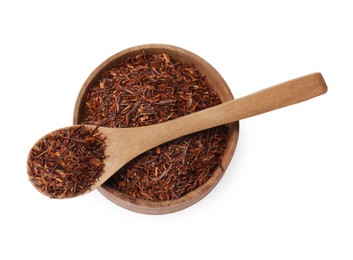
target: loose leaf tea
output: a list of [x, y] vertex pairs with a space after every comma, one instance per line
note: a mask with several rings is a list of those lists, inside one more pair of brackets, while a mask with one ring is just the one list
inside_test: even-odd
[[103, 163], [105, 147], [104, 139], [96, 129], [92, 130], [82, 125], [58, 130], [51, 133], [37, 143], [36, 147], [31, 149], [28, 159], [28, 172], [29, 178], [35, 187], [52, 198], [63, 198], [74, 197], [87, 191], [99, 178], [103, 169], [104, 163]]
[[[194, 66], [176, 61], [166, 54], [147, 55], [143, 52], [128, 58], [124, 62], [104, 73], [97, 84], [90, 88], [86, 96], [85, 111], [83, 122], [89, 124], [112, 127], [135, 127], [155, 124], [174, 119], [222, 103], [214, 90], [210, 88], [205, 77]], [[120, 191], [134, 197], [154, 201], [162, 201], [176, 199], [199, 187], [209, 180], [215, 170], [221, 164], [221, 158], [226, 146], [228, 130], [227, 126], [220, 126], [177, 139], [150, 150], [136, 158], [126, 165], [108, 180], [108, 184]]]

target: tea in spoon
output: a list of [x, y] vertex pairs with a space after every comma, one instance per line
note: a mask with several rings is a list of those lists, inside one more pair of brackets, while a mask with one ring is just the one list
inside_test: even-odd
[[152, 148], [182, 136], [210, 128], [240, 120], [304, 101], [320, 95], [326, 93], [327, 89], [326, 83], [320, 73], [314, 73], [270, 87], [241, 98], [225, 102], [221, 104], [177, 119], [154, 125], [132, 128], [110, 128], [87, 125], [81, 126], [73, 126], [57, 130], [41, 138], [31, 149], [28, 159], [28, 172], [30, 181], [41, 193], [54, 198], [65, 198], [74, 197], [92, 191], [101, 185], [128, 162], [140, 154]]

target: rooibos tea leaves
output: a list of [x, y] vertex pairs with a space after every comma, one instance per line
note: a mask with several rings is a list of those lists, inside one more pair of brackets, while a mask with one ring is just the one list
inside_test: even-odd
[[[193, 65], [183, 64], [174, 60], [166, 54], [160, 54], [147, 56], [143, 52], [131, 57], [124, 62], [104, 73], [99, 82], [87, 91], [83, 123], [112, 127], [136, 127], [154, 124], [177, 118], [221, 103], [216, 93], [210, 88], [205, 77]], [[226, 146], [228, 129], [225, 125], [180, 138], [150, 150], [136, 158], [116, 173], [108, 182], [118, 190], [134, 197], [154, 201], [164, 201], [178, 198], [197, 188], [205, 183], [212, 175], [214, 171], [220, 164], [222, 155]]]
[[28, 172], [29, 178], [35, 187], [52, 198], [64, 198], [73, 197], [86, 192], [97, 180], [100, 176], [104, 165], [103, 161], [104, 159], [105, 143], [97, 129], [92, 130], [87, 128], [83, 126], [75, 126], [54, 131], [39, 141], [35, 147], [31, 149], [28, 159]]

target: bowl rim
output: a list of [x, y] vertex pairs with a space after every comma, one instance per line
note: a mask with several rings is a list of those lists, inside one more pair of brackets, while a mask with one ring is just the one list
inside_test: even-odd
[[[196, 203], [202, 199], [213, 190], [223, 176], [234, 155], [238, 140], [239, 134], [239, 121], [229, 124], [227, 145], [222, 157], [220, 166], [214, 171], [208, 181], [194, 190], [177, 199], [166, 201], [151, 201], [135, 198], [112, 188], [107, 182], [97, 189], [98, 191], [109, 200], [117, 205], [129, 210], [139, 213], [150, 214], [164, 214], [176, 212], [186, 208]], [[105, 60], [90, 74], [83, 84], [76, 100], [73, 117], [73, 123], [78, 124], [82, 122], [80, 116], [84, 110], [84, 102], [87, 91], [91, 85], [95, 84], [102, 74], [117, 64], [119, 60], [126, 60], [127, 57], [141, 52], [141, 51], [154, 53], [158, 53], [166, 52], [175, 59], [183, 61], [185, 59], [190, 62], [199, 70], [204, 74], [204, 70], [208, 72], [206, 76], [213, 75], [212, 82], [217, 80], [217, 90], [213, 87], [219, 96], [222, 102], [234, 99], [233, 95], [229, 87], [223, 78], [216, 69], [201, 57], [189, 51], [177, 46], [166, 44], [144, 44], [128, 48], [116, 53]]]

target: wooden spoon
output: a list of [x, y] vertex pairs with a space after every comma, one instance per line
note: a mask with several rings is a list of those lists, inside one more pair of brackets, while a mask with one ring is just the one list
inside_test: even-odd
[[[99, 127], [99, 132], [106, 137], [106, 148], [105, 152], [104, 167], [101, 177], [85, 193], [93, 190], [101, 185], [122, 167], [131, 160], [142, 153], [152, 148], [169, 141], [185, 135], [250, 117], [308, 100], [327, 92], [327, 87], [325, 81], [320, 73], [314, 73], [279, 84], [238, 99], [232, 100], [210, 108], [173, 120], [158, 124], [148, 126], [132, 128], [115, 128]], [[87, 127], [97, 128], [95, 126], [84, 125]]]

